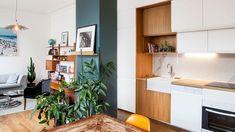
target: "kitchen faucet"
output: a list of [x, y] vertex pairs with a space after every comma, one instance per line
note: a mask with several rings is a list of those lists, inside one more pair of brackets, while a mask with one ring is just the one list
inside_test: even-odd
[[174, 76], [173, 68], [172, 64], [168, 64], [167, 67], [168, 68], [170, 68], [170, 71], [168, 72], [170, 75], [172, 79]]

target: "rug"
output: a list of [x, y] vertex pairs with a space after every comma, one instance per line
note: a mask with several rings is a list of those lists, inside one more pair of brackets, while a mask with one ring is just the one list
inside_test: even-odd
[[[24, 98], [22, 97], [17, 97], [12, 99], [17, 100], [22, 103], [18, 106], [13, 108], [12, 108], [0, 110], [0, 116], [14, 113], [23, 112], [24, 110]], [[34, 107], [36, 104], [36, 99], [27, 99], [27, 101], [26, 110], [30, 110], [34, 109]]]

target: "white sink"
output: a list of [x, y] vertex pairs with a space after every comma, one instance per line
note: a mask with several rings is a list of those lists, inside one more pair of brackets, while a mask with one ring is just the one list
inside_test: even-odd
[[151, 78], [147, 79], [147, 90], [155, 91], [158, 92], [171, 93], [171, 85], [172, 87], [171, 82], [171, 78], [169, 77], [153, 77], [155, 78]]

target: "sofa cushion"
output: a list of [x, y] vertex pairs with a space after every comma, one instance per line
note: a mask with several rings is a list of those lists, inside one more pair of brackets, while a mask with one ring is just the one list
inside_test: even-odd
[[13, 74], [9, 76], [7, 80], [6, 84], [16, 84], [18, 80], [19, 74]]
[[7, 80], [11, 74], [0, 74], [0, 84], [6, 83]]
[[0, 89], [11, 88], [16, 88], [22, 86], [19, 84], [0, 84]]

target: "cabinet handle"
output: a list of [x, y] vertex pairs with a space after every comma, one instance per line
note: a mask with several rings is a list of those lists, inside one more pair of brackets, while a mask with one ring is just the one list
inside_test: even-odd
[[217, 114], [231, 117], [235, 117], [235, 114], [232, 114], [220, 112], [209, 109], [206, 108], [205, 110], [209, 112]]

